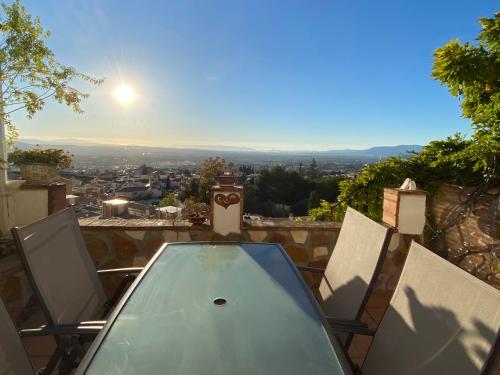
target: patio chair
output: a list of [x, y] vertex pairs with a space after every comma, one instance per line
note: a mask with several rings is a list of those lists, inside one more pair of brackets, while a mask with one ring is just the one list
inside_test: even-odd
[[[14, 326], [2, 301], [0, 301], [0, 374], [4, 375], [19, 375], [36, 374], [29, 360], [20, 338]], [[52, 327], [44, 326], [34, 330], [23, 330], [19, 333], [25, 337], [32, 336], [58, 335], [71, 336], [75, 334], [79, 335], [86, 334], [96, 335], [101, 328], [89, 326], [83, 327], [74, 326]], [[37, 374], [50, 374], [65, 352], [73, 350], [67, 346], [69, 342], [72, 348], [74, 344], [71, 340], [60, 340], [54, 353], [48, 363], [46, 368], [37, 371]], [[62, 365], [60, 369], [67, 368], [71, 367]], [[59, 374], [70, 373], [61, 370]]]
[[[334, 330], [337, 325], [355, 325], [367, 328], [360, 320], [368, 299], [370, 291], [375, 283], [383, 262], [392, 233], [392, 229], [375, 222], [352, 208], [348, 207], [336, 244], [328, 263], [326, 269], [298, 266], [298, 270], [324, 274], [316, 295], [323, 310]], [[339, 337], [346, 347], [350, 344], [350, 335], [340, 334]]]
[[[111, 308], [117, 301], [127, 286], [143, 268], [135, 267], [96, 271], [95, 267], [87, 249], [73, 208], [67, 208], [41, 220], [21, 228], [13, 228], [12, 233], [15, 240], [31, 284], [50, 325], [72, 324], [79, 322], [92, 321], [88, 324], [103, 324], [103, 321], [92, 322], [93, 319], [105, 317]], [[98, 276], [124, 274], [125, 275], [118, 289], [112, 297], [108, 300]]]
[[389, 306], [376, 332], [364, 332], [351, 327], [348, 331], [374, 336], [361, 370], [364, 375], [379, 374], [455, 374], [493, 374], [495, 356], [498, 356], [498, 341], [500, 325], [500, 291], [482, 281], [418, 244], [413, 241], [400, 278]]

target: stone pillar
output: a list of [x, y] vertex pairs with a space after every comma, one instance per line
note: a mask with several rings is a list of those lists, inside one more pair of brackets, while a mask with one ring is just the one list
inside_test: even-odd
[[387, 224], [396, 228], [399, 233], [414, 235], [421, 235], [425, 226], [426, 216], [425, 217], [427, 192], [422, 190], [412, 190], [385, 188], [384, 191], [383, 214], [383, 221]]
[[413, 190], [386, 188], [384, 190], [383, 213], [383, 222], [387, 225], [393, 227], [394, 231], [384, 263], [380, 279], [382, 282], [381, 289], [389, 292], [389, 298], [397, 283], [409, 249], [412, 239], [421, 242], [422, 234], [426, 220], [426, 204], [427, 192], [420, 190]]
[[216, 185], [211, 188], [210, 204], [211, 206], [211, 223], [215, 232], [225, 236], [231, 233], [240, 233], [243, 220], [243, 186], [221, 185]]
[[64, 209], [67, 207], [66, 194], [66, 184], [61, 182], [53, 183], [48, 186], [48, 216], [56, 212]]

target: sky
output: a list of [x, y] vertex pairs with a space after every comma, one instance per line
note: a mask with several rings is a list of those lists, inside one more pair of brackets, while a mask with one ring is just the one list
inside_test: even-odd
[[[406, 144], [422, 144], [460, 132], [471, 134], [469, 122], [460, 117], [459, 101], [431, 77], [433, 51], [450, 40], [473, 41], [480, 30], [477, 20], [500, 11], [497, 0], [421, 0], [417, 1], [395, 0], [234, 1], [182, 0], [177, 1], [87, 0], [26, 0], [22, 2], [52, 35], [47, 43], [59, 61], [99, 78], [104, 77], [105, 83], [97, 88], [76, 81], [75, 86], [90, 94], [83, 104], [84, 114], [76, 114], [63, 105], [52, 103], [30, 121], [18, 112], [13, 119], [19, 129], [21, 138], [82, 140], [92, 142], [173, 147], [219, 145], [267, 150], [322, 150]], [[127, 84], [135, 92], [135, 101], [126, 105], [117, 101], [113, 94], [119, 84]]]

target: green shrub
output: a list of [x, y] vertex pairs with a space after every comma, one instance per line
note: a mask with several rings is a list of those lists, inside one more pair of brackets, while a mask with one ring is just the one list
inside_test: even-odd
[[36, 148], [29, 150], [22, 150], [17, 148], [12, 152], [8, 154], [8, 162], [12, 163], [17, 166], [25, 164], [45, 164], [54, 165], [61, 169], [73, 167], [73, 156], [61, 149], [44, 149]]

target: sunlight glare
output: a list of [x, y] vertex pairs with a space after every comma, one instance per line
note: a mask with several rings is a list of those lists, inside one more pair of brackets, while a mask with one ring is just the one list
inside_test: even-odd
[[120, 103], [125, 105], [128, 104], [132, 103], [134, 100], [136, 95], [134, 91], [129, 85], [125, 84], [119, 84], [121, 85], [117, 86], [114, 92], [114, 96], [116, 100]]

